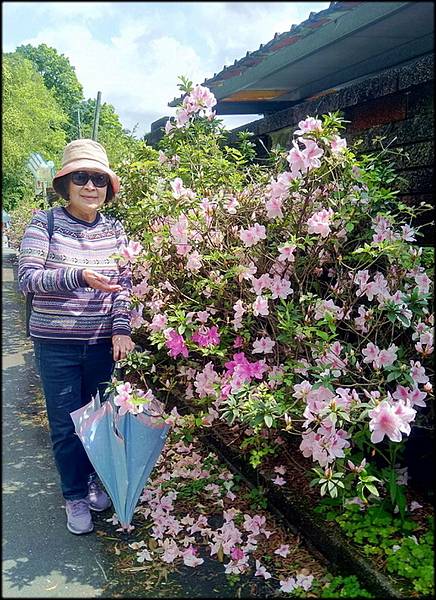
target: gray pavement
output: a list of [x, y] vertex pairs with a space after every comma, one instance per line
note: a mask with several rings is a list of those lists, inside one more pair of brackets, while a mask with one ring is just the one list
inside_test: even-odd
[[84, 536], [75, 536], [67, 531], [64, 503], [52, 454], [48, 431], [35, 420], [35, 416], [42, 411], [34, 399], [39, 390], [39, 380], [35, 370], [31, 343], [25, 336], [25, 307], [23, 297], [18, 291], [16, 279], [16, 251], [2, 247], [2, 395], [3, 407], [2, 432], [3, 480], [2, 513], [3, 537], [2, 596], [8, 598], [89, 598], [102, 596], [108, 568], [101, 541], [94, 533]]

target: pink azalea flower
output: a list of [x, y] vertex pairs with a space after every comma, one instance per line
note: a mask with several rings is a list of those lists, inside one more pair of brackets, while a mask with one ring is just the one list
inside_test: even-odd
[[188, 357], [188, 349], [184, 341], [183, 337], [179, 334], [173, 329], [172, 329], [166, 333], [166, 340], [165, 345], [169, 350], [168, 355], [175, 358], [180, 354], [186, 358]]
[[277, 474], [284, 475], [286, 472], [286, 467], [284, 465], [274, 466], [274, 472], [279, 473]]
[[136, 308], [132, 309], [130, 315], [130, 324], [133, 329], [141, 327], [145, 321], [142, 315], [143, 309], [144, 308], [142, 304], [138, 304], [140, 305]]
[[260, 316], [265, 316], [269, 315], [268, 303], [268, 299], [262, 296], [258, 296], [255, 301], [252, 305], [254, 315], [257, 316], [262, 315]]
[[196, 272], [201, 268], [202, 264], [201, 256], [197, 251], [193, 251], [192, 253], [188, 255], [188, 260], [186, 266], [186, 268], [190, 271], [195, 273]]
[[420, 294], [425, 294], [429, 293], [430, 286], [431, 282], [430, 278], [424, 273], [416, 275], [415, 275], [414, 279], [415, 279], [416, 284], [418, 287]]
[[368, 322], [371, 317], [371, 310], [366, 310], [364, 306], [360, 305], [358, 308], [358, 312], [359, 316], [354, 319], [355, 326], [357, 330], [363, 333], [367, 333], [369, 330], [368, 326]]
[[310, 170], [310, 169], [319, 167], [321, 165], [320, 158], [324, 153], [323, 149], [319, 147], [317, 143], [313, 140], [303, 138], [302, 141], [306, 148], [303, 151], [306, 163], [306, 167]]
[[239, 237], [244, 243], [247, 248], [254, 245], [263, 239], [266, 239], [266, 235], [265, 226], [256, 223], [246, 231], [242, 227], [240, 230]]
[[230, 555], [232, 559], [237, 561], [243, 559], [245, 555], [242, 549], [236, 546], [231, 550]]
[[402, 422], [402, 432], [406, 433], [406, 435], [409, 435], [411, 430], [410, 424], [414, 419], [416, 415], [416, 410], [412, 408], [410, 404], [402, 401], [398, 401], [392, 404], [394, 408], [395, 414], [399, 416]]
[[294, 392], [292, 396], [298, 399], [306, 399], [308, 395], [312, 388], [312, 385], [306, 380], [305, 379], [302, 383], [293, 385]]
[[283, 218], [284, 215], [282, 211], [282, 207], [283, 201], [279, 198], [274, 198], [267, 201], [265, 205], [267, 212], [267, 216], [270, 220], [278, 218]]
[[159, 150], [158, 162], [161, 164], [163, 164], [168, 161], [168, 159], [164, 152], [161, 150]]
[[302, 135], [313, 131], [318, 132], [322, 132], [322, 124], [321, 120], [308, 116], [305, 120], [301, 120], [298, 124], [299, 129], [295, 130], [293, 135]]
[[308, 233], [316, 233], [320, 234], [323, 239], [328, 236], [331, 230], [330, 228], [331, 220], [334, 214], [332, 209], [324, 209], [314, 213], [307, 221], [308, 229]]
[[198, 394], [200, 398], [211, 396], [215, 396], [216, 392], [214, 386], [218, 382], [219, 378], [218, 374], [215, 371], [212, 362], [208, 362], [202, 371], [197, 373], [195, 380], [194, 385]]
[[131, 401], [131, 397], [127, 393], [123, 392], [114, 396], [114, 401], [115, 405], [119, 407], [118, 414], [121, 416], [129, 412], [133, 412], [134, 406]]
[[394, 398], [400, 400], [407, 401], [409, 398], [410, 389], [401, 385], [397, 385], [396, 391], [394, 392], [393, 397]]
[[426, 402], [425, 404], [424, 399], [425, 398], [427, 394], [425, 392], [421, 392], [417, 387], [412, 389], [409, 395], [409, 400], [411, 407], [415, 406], [424, 407], [426, 406]]
[[243, 346], [244, 342], [243, 338], [239, 335], [237, 335], [233, 343], [233, 347], [236, 348], [244, 347]]
[[294, 139], [293, 146], [287, 156], [287, 161], [290, 165], [291, 173], [294, 178], [301, 176], [301, 173], [305, 173], [307, 170], [307, 161], [305, 153], [301, 150], [296, 141]]
[[258, 295], [262, 293], [263, 289], [268, 289], [272, 281], [269, 275], [268, 274], [264, 274], [259, 277], [260, 278], [252, 277], [251, 280], [254, 292]]
[[296, 249], [296, 246], [289, 243], [287, 243], [282, 246], [278, 248], [279, 252], [278, 261], [283, 262], [287, 261], [292, 262], [296, 261], [295, 260], [294, 253]]
[[165, 132], [167, 135], [171, 133], [170, 132], [174, 130], [175, 128], [170, 119], [168, 119], [165, 125]]
[[162, 561], [168, 563], [173, 563], [175, 559], [179, 557], [181, 553], [177, 546], [176, 542], [172, 539], [166, 538], [162, 543], [162, 548], [164, 549], [164, 553], [160, 556]]
[[191, 338], [194, 342], [203, 347], [219, 345], [220, 341], [220, 337], [216, 326], [209, 328], [203, 326], [202, 328], [198, 330], [193, 333]]
[[124, 260], [120, 262], [129, 262], [133, 261], [135, 257], [139, 255], [143, 249], [141, 244], [139, 242], [129, 241], [128, 246], [122, 245], [120, 247], [120, 253]]
[[231, 214], [236, 214], [238, 208], [240, 204], [239, 203], [236, 199], [236, 198], [233, 197], [229, 199], [224, 203], [224, 209]]
[[[240, 283], [244, 279], [248, 280], [257, 272], [257, 268], [253, 261], [248, 266], [242, 265], [238, 268], [238, 280]], [[243, 301], [238, 301], [241, 302]]]
[[274, 478], [274, 479], [270, 480], [275, 484], [279, 486], [282, 486], [286, 484], [286, 480], [281, 477], [279, 475]]
[[273, 299], [280, 298], [285, 299], [294, 292], [289, 281], [290, 280], [283, 279], [276, 275], [271, 282], [269, 287], [272, 293], [271, 298]]
[[286, 558], [289, 553], [289, 545], [282, 545], [274, 551], [274, 555], [275, 554], [279, 555]]
[[257, 237], [261, 240], [265, 240], [266, 239], [265, 226], [258, 223], [255, 223], [251, 228], [254, 232]]
[[[384, 400], [376, 407], [368, 412], [370, 419], [369, 428], [372, 433], [371, 436], [371, 441], [374, 443], [378, 443], [382, 441], [385, 435], [392, 441], [399, 442], [402, 440], [401, 432], [406, 432], [407, 428], [401, 417], [397, 412], [394, 406], [386, 400]], [[417, 413], [412, 409], [414, 413]]]
[[233, 356], [233, 360], [225, 363], [225, 367], [227, 371], [230, 375], [233, 374], [237, 366], [248, 365], [248, 361], [245, 356], [244, 352], [239, 352], [241, 353], [235, 353]]
[[253, 353], [262, 353], [267, 354], [273, 352], [273, 347], [275, 346], [275, 342], [268, 336], [261, 338], [257, 338], [253, 343]]
[[[170, 227], [170, 232], [174, 243], [185, 244], [187, 243], [188, 235], [188, 221], [187, 217], [182, 213], [177, 220]], [[183, 189], [182, 181], [180, 178], [176, 178], [171, 184], [175, 193], [180, 194]]]
[[196, 103], [200, 108], [210, 109], [218, 103], [213, 93], [207, 87], [197, 84], [193, 89], [190, 95], [190, 99]]
[[399, 348], [393, 344], [387, 349], [380, 350], [377, 360], [377, 364], [382, 367], [386, 367], [391, 365], [397, 360], [397, 356], [396, 352]]
[[264, 374], [268, 369], [268, 367], [265, 362], [264, 360], [259, 360], [257, 361], [249, 364], [249, 369], [250, 377], [253, 377], [257, 379], [262, 379]]
[[296, 580], [296, 585], [303, 588], [306, 592], [307, 591], [311, 588], [312, 584], [314, 578], [313, 575], [307, 575], [298, 574]]
[[173, 191], [173, 194], [176, 199], [180, 197], [182, 195], [184, 187], [183, 182], [181, 178], [178, 177], [176, 178], [170, 182], [170, 185]]
[[153, 317], [152, 322], [148, 325], [148, 329], [153, 332], [161, 331], [166, 328], [167, 322], [167, 318], [166, 314], [164, 314], [156, 313]]
[[379, 349], [376, 345], [371, 342], [369, 343], [368, 343], [366, 347], [362, 349], [362, 354], [365, 358], [364, 357], [363, 362], [368, 364], [369, 363], [373, 362], [374, 363], [378, 360], [379, 354]]
[[202, 311], [199, 311], [195, 314], [197, 314], [197, 320], [204, 324], [206, 323], [210, 315], [208, 311], [206, 310]]
[[331, 144], [331, 149], [334, 154], [337, 154], [341, 152], [347, 147], [347, 143], [345, 138], [340, 138], [340, 137], [336, 135], [332, 137]]
[[415, 232], [415, 230], [408, 225], [406, 224], [401, 227], [402, 232], [401, 236], [403, 240], [407, 242], [411, 242], [416, 241]]
[[426, 403], [424, 401], [427, 395], [425, 392], [421, 392], [417, 387], [411, 389], [400, 385], [398, 385], [393, 395], [393, 399], [401, 400], [406, 403], [408, 402], [413, 407], [414, 405], [422, 407], [426, 407]]
[[334, 304], [334, 301], [330, 299], [331, 300], [323, 300], [318, 302], [315, 313], [315, 319], [319, 320], [324, 318], [327, 312], [335, 319], [342, 319], [344, 315], [343, 309]]
[[271, 573], [267, 572], [264, 566], [261, 566], [260, 561], [256, 559], [255, 563], [256, 567], [255, 576], [261, 576], [266, 580], [270, 578], [271, 578]]
[[139, 298], [143, 298], [148, 292], [150, 289], [146, 279], [142, 279], [144, 280], [140, 283], [134, 286], [132, 286], [132, 294], [133, 294]]
[[239, 235], [240, 239], [244, 243], [246, 247], [250, 247], [256, 244], [258, 240], [254, 233], [251, 229], [245, 230], [241, 228]]
[[188, 111], [187, 110], [183, 108], [179, 108], [176, 112], [176, 127], [178, 128], [182, 128], [189, 120], [190, 115]]
[[285, 580], [281, 580], [279, 581], [280, 585], [280, 590], [281, 592], [290, 593], [294, 591], [297, 586], [296, 587], [296, 582], [295, 578], [292, 577]]
[[123, 394], [129, 395], [133, 393], [133, 389], [130, 383], [131, 382], [125, 382], [116, 386], [116, 391], [120, 394], [125, 393]]
[[419, 361], [410, 361], [411, 366], [410, 375], [414, 381], [415, 385], [422, 384], [429, 382], [429, 378], [425, 373], [425, 369]]
[[362, 293], [364, 292], [369, 281], [370, 276], [369, 275], [369, 271], [367, 270], [359, 270], [355, 275], [353, 279], [354, 283], [360, 287], [359, 292]]

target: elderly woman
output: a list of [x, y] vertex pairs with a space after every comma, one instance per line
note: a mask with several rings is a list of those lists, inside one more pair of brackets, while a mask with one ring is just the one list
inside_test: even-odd
[[66, 501], [67, 529], [74, 534], [83, 534], [94, 530], [90, 510], [103, 511], [111, 505], [109, 497], [96, 480], [94, 470], [75, 431], [70, 413], [88, 403], [98, 388], [102, 394], [111, 378], [115, 361], [122, 359], [135, 347], [131, 337], [129, 306], [131, 275], [128, 266], [119, 267], [113, 256], [127, 240], [121, 223], [99, 212], [100, 208], [112, 199], [119, 190], [119, 178], [110, 168], [105, 149], [92, 139], [77, 139], [68, 144], [64, 151], [62, 168], [53, 178], [53, 187], [67, 202], [66, 206], [52, 208], [53, 227], [49, 226], [49, 211], [37, 211], [25, 231], [20, 250], [18, 274], [20, 289], [26, 293], [34, 293], [29, 329], [34, 348], [36, 363], [43, 387], [55, 461], [60, 476], [62, 492]]

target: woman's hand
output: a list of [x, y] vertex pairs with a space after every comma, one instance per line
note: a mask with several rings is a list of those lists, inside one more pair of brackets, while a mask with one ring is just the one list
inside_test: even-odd
[[115, 335], [112, 337], [113, 353], [114, 362], [124, 359], [127, 355], [130, 352], [134, 349], [135, 345], [134, 343], [128, 335]]
[[123, 288], [118, 284], [110, 284], [110, 278], [104, 275], [102, 275], [90, 269], [83, 269], [83, 276], [88, 287], [106, 292], [120, 292]]

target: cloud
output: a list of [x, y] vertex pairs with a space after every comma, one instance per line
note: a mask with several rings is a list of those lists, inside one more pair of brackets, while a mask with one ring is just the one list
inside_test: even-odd
[[[77, 23], [77, 19], [85, 21], [100, 19], [103, 15], [107, 17], [115, 14], [116, 8], [116, 3], [108, 2], [39, 2], [36, 9], [38, 14], [53, 22], [59, 19], [65, 19], [74, 18]], [[28, 3], [21, 3], [22, 4], [34, 5], [33, 1]]]
[[[37, 45], [44, 42], [66, 56], [75, 67], [77, 76], [84, 88], [85, 97], [96, 97], [98, 91], [102, 91], [102, 101], [113, 104], [124, 126], [130, 129], [139, 121], [138, 135], [150, 130], [151, 122], [164, 115], [174, 114], [174, 110], [167, 106], [168, 101], [177, 94], [177, 77], [183, 73], [195, 81], [201, 78], [203, 72], [201, 59], [194, 49], [169, 36], [163, 36], [141, 43], [141, 38], [148, 29], [138, 23], [132, 36], [132, 24], [124, 25], [117, 36], [105, 42], [94, 39], [89, 28], [83, 25], [69, 24], [58, 28], [42, 31], [35, 37], [24, 41], [33, 45]], [[131, 121], [135, 114], [135, 122]]]
[[[174, 115], [175, 109], [166, 105], [175, 97], [181, 96], [177, 87], [179, 75], [185, 75], [195, 83], [202, 83], [227, 65], [257, 49], [261, 43], [266, 43], [278, 32], [289, 30], [293, 23], [298, 23], [307, 18], [309, 10], [317, 11], [328, 7], [328, 2], [309, 3], [303, 2], [268, 3], [254, 2], [176, 2], [172, 3], [88, 2], [44, 2], [40, 3], [5, 3], [10, 6], [29, 5], [28, 11], [34, 11], [42, 25], [36, 34], [20, 40], [20, 44], [47, 44], [66, 56], [75, 68], [77, 76], [84, 88], [85, 98], [95, 98], [98, 90], [102, 92], [102, 101], [112, 103], [124, 127], [131, 129], [139, 122], [137, 136], [148, 132], [153, 121], [165, 115]], [[221, 117], [230, 128], [255, 120], [258, 116], [240, 115]], [[8, 20], [19, 18], [20, 12], [8, 10]]]

